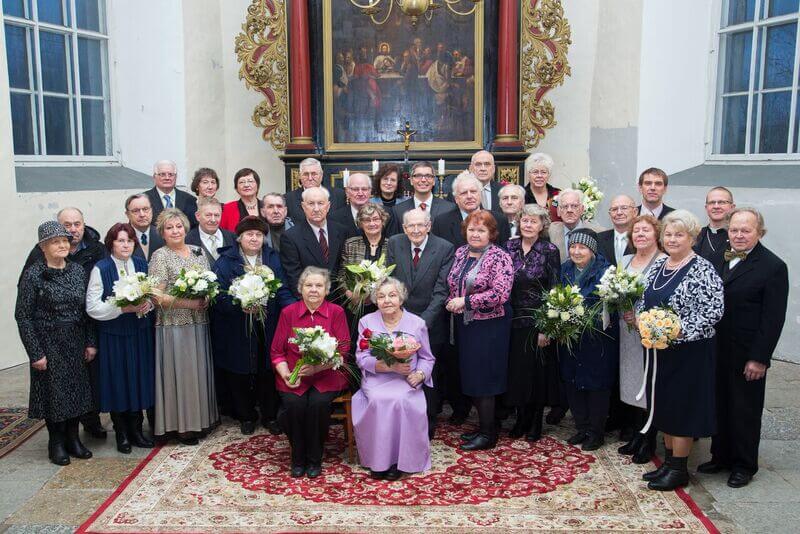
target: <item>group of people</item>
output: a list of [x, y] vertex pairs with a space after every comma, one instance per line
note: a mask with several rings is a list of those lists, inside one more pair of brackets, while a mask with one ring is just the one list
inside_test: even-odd
[[[640, 204], [627, 194], [612, 198], [608, 212], [614, 228], [604, 230], [586, 219], [583, 192], [549, 185], [554, 161], [544, 153], [533, 154], [526, 163], [526, 186], [497, 183], [493, 154], [480, 150], [454, 182], [448, 200], [434, 196], [435, 172], [430, 162], [416, 162], [409, 173], [413, 195], [400, 194], [401, 168], [388, 164], [371, 176], [353, 172], [343, 190], [324, 186], [322, 164], [311, 157], [300, 163], [300, 189], [259, 196], [260, 176], [252, 169], [242, 169], [233, 176], [238, 199], [222, 205], [216, 197], [220, 179], [212, 169], [198, 169], [190, 186], [196, 197], [176, 189], [176, 164], [163, 160], [154, 165], [154, 188], [125, 200], [126, 221], [111, 226], [102, 242], [77, 208], [66, 208], [40, 226], [38, 239], [20, 279], [15, 319], [31, 363], [30, 416], [47, 420], [50, 460], [60, 465], [92, 456], [79, 437], [79, 420], [94, 437], [106, 437], [97, 412], [110, 412], [119, 452], [154, 445], [142, 429], [145, 413], [155, 440], [177, 439], [186, 446], [196, 444], [227, 415], [237, 420], [243, 435], [253, 434], [259, 422], [273, 434], [286, 433], [291, 446], [291, 476], [318, 478], [334, 400], [350, 390], [358, 457], [374, 478], [392, 480], [431, 468], [430, 444], [445, 402], [451, 406], [450, 424], [462, 426], [475, 406], [478, 426], [463, 429], [461, 450], [489, 450], [497, 443], [503, 418], [516, 414], [508, 436], [535, 442], [543, 436], [543, 423], [556, 424], [571, 410], [576, 428], [568, 442], [589, 452], [603, 446], [606, 432], [618, 430], [626, 444], [618, 449], [638, 464], [651, 461], [659, 430], [663, 436], [667, 459], [658, 469], [643, 476], [652, 490], [670, 490], [688, 483], [687, 458], [695, 438], [713, 436], [711, 459], [698, 468], [705, 473], [729, 470], [731, 487], [745, 486], [758, 469], [758, 449], [766, 374], [784, 322], [788, 291], [787, 265], [759, 242], [766, 231], [762, 215], [754, 208], [736, 208], [731, 191], [717, 186], [706, 194], [707, 225], [703, 227], [692, 213], [663, 204], [669, 176], [653, 167], [639, 175]], [[537, 330], [533, 312], [543, 305], [543, 294], [558, 284], [576, 284], [588, 305], [596, 301], [601, 276], [610, 265], [641, 274], [647, 288], [636, 306], [586, 331], [569, 351]], [[249, 268], [268, 265], [283, 284], [266, 307], [266, 320], [256, 323], [224, 290]], [[359, 379], [329, 365], [301, 365], [297, 382], [290, 377], [302, 354], [291, 339], [294, 329], [317, 326], [329, 333]], [[652, 356], [644, 352], [636, 327], [638, 313], [656, 306], [669, 306], [680, 317], [681, 333], [676, 343]], [[363, 307], [345, 306], [354, 296], [345, 283], [346, 265], [382, 259], [395, 270], [376, 284]], [[160, 286], [153, 298], [138, 306], [119, 307], [108, 300], [121, 274], [150, 273]], [[183, 270], [213, 269], [222, 290], [216, 300], [176, 298], [168, 291]], [[369, 333], [413, 335], [420, 347], [407, 361], [388, 364], [369, 349]]]

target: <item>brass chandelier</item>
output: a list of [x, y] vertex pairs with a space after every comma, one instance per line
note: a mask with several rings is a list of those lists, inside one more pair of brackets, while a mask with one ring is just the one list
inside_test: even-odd
[[[472, 15], [476, 11], [477, 5], [483, 0], [440, 0], [444, 3], [438, 3], [434, 0], [369, 0], [365, 3], [360, 3], [356, 0], [349, 0], [352, 4], [361, 10], [363, 14], [368, 15], [375, 25], [382, 25], [387, 22], [395, 5], [406, 15], [410, 17], [411, 24], [415, 27], [421, 16], [430, 21], [435, 10], [444, 7], [455, 15], [464, 17]], [[381, 20], [380, 15], [385, 10], [385, 15]]]

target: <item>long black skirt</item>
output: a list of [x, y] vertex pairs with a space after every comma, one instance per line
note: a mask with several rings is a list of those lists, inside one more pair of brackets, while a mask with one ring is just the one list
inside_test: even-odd
[[538, 333], [534, 328], [527, 327], [523, 328], [512, 328], [509, 349], [508, 380], [508, 387], [504, 400], [505, 404], [509, 406], [524, 406], [530, 404], [538, 406], [552, 406], [560, 404], [560, 395], [558, 362], [554, 344], [543, 348], [537, 346]]
[[455, 325], [461, 383], [463, 394], [472, 397], [494, 396], [505, 393], [508, 382], [508, 352], [511, 322], [510, 306], [506, 305], [504, 317], [481, 320], [474, 320], [465, 325], [461, 314], [455, 317]]

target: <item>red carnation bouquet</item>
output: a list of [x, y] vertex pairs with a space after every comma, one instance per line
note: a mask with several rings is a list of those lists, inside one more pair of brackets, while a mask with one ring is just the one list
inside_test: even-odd
[[411, 356], [418, 351], [421, 345], [412, 335], [402, 332], [395, 332], [391, 334], [386, 334], [382, 333], [376, 334], [366, 328], [361, 334], [359, 345], [359, 350], [370, 350], [371, 354], [379, 360], [384, 362], [388, 367], [396, 363], [406, 363]]

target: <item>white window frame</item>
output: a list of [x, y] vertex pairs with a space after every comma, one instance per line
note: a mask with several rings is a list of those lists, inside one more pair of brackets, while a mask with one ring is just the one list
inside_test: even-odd
[[[2, 22], [27, 28], [32, 32], [33, 49], [28, 51], [31, 62], [29, 76], [38, 78], [37, 90], [20, 90], [9, 87], [9, 94], [29, 94], [33, 92], [39, 110], [38, 120], [32, 109], [32, 120], [36, 122], [34, 130], [34, 144], [38, 150], [40, 142], [45, 144], [43, 100], [46, 94], [41, 85], [41, 59], [39, 55], [39, 31], [44, 30], [71, 37], [68, 53], [70, 63], [67, 69], [68, 83], [67, 94], [69, 98], [69, 113], [72, 122], [70, 132], [76, 151], [83, 150], [82, 99], [86, 99], [107, 101], [106, 112], [106, 135], [110, 137], [108, 143], [111, 154], [99, 156], [95, 155], [14, 155], [14, 161], [16, 166], [95, 166], [120, 165], [119, 154], [114, 125], [115, 121], [114, 102], [111, 79], [112, 60], [109, 33], [109, 27], [111, 0], [103, 2], [103, 10], [105, 33], [77, 28], [75, 0], [66, 0], [66, 9], [70, 10], [69, 17], [72, 26], [64, 26], [38, 21], [38, 5], [36, 1], [30, 3], [31, 14], [29, 19], [2, 14]], [[80, 79], [73, 82], [72, 77], [80, 75], [78, 64], [78, 37], [85, 37], [103, 41], [105, 56], [101, 62], [103, 91], [104, 97], [83, 96], [81, 92]], [[28, 2], [24, 6], [28, 10]], [[65, 12], [63, 20], [67, 20]], [[30, 41], [26, 44], [31, 47]]]
[[[721, 55], [721, 44], [723, 35], [747, 29], [754, 29], [751, 50], [758, 50], [759, 29], [791, 22], [797, 22], [797, 29], [793, 79], [791, 93], [788, 146], [792, 146], [800, 132], [795, 124], [800, 102], [798, 98], [800, 66], [800, 12], [774, 17], [767, 20], [758, 20], [763, 9], [769, 10], [768, 0], [755, 0], [754, 22], [747, 22], [723, 28], [722, 21], [730, 0], [714, 0], [712, 8], [712, 26], [709, 73], [711, 81], [709, 95], [709, 113], [706, 132], [706, 161], [718, 163], [759, 163], [782, 162], [791, 163], [800, 161], [800, 152], [780, 153], [748, 153], [752, 135], [760, 136], [760, 128], [754, 126], [760, 124], [760, 110], [757, 110], [756, 124], [751, 124], [752, 107], [757, 104], [757, 95], [773, 91], [756, 89], [755, 70], [755, 53], [751, 57], [749, 90], [740, 94], [748, 95], [747, 122], [747, 129], [744, 154], [725, 154], [715, 153], [715, 147], [721, 135], [721, 111], [724, 65], [720, 65]], [[760, 70], [759, 74], [762, 80], [765, 72], [764, 59], [767, 46], [761, 46]], [[783, 87], [774, 91], [785, 91]]]

